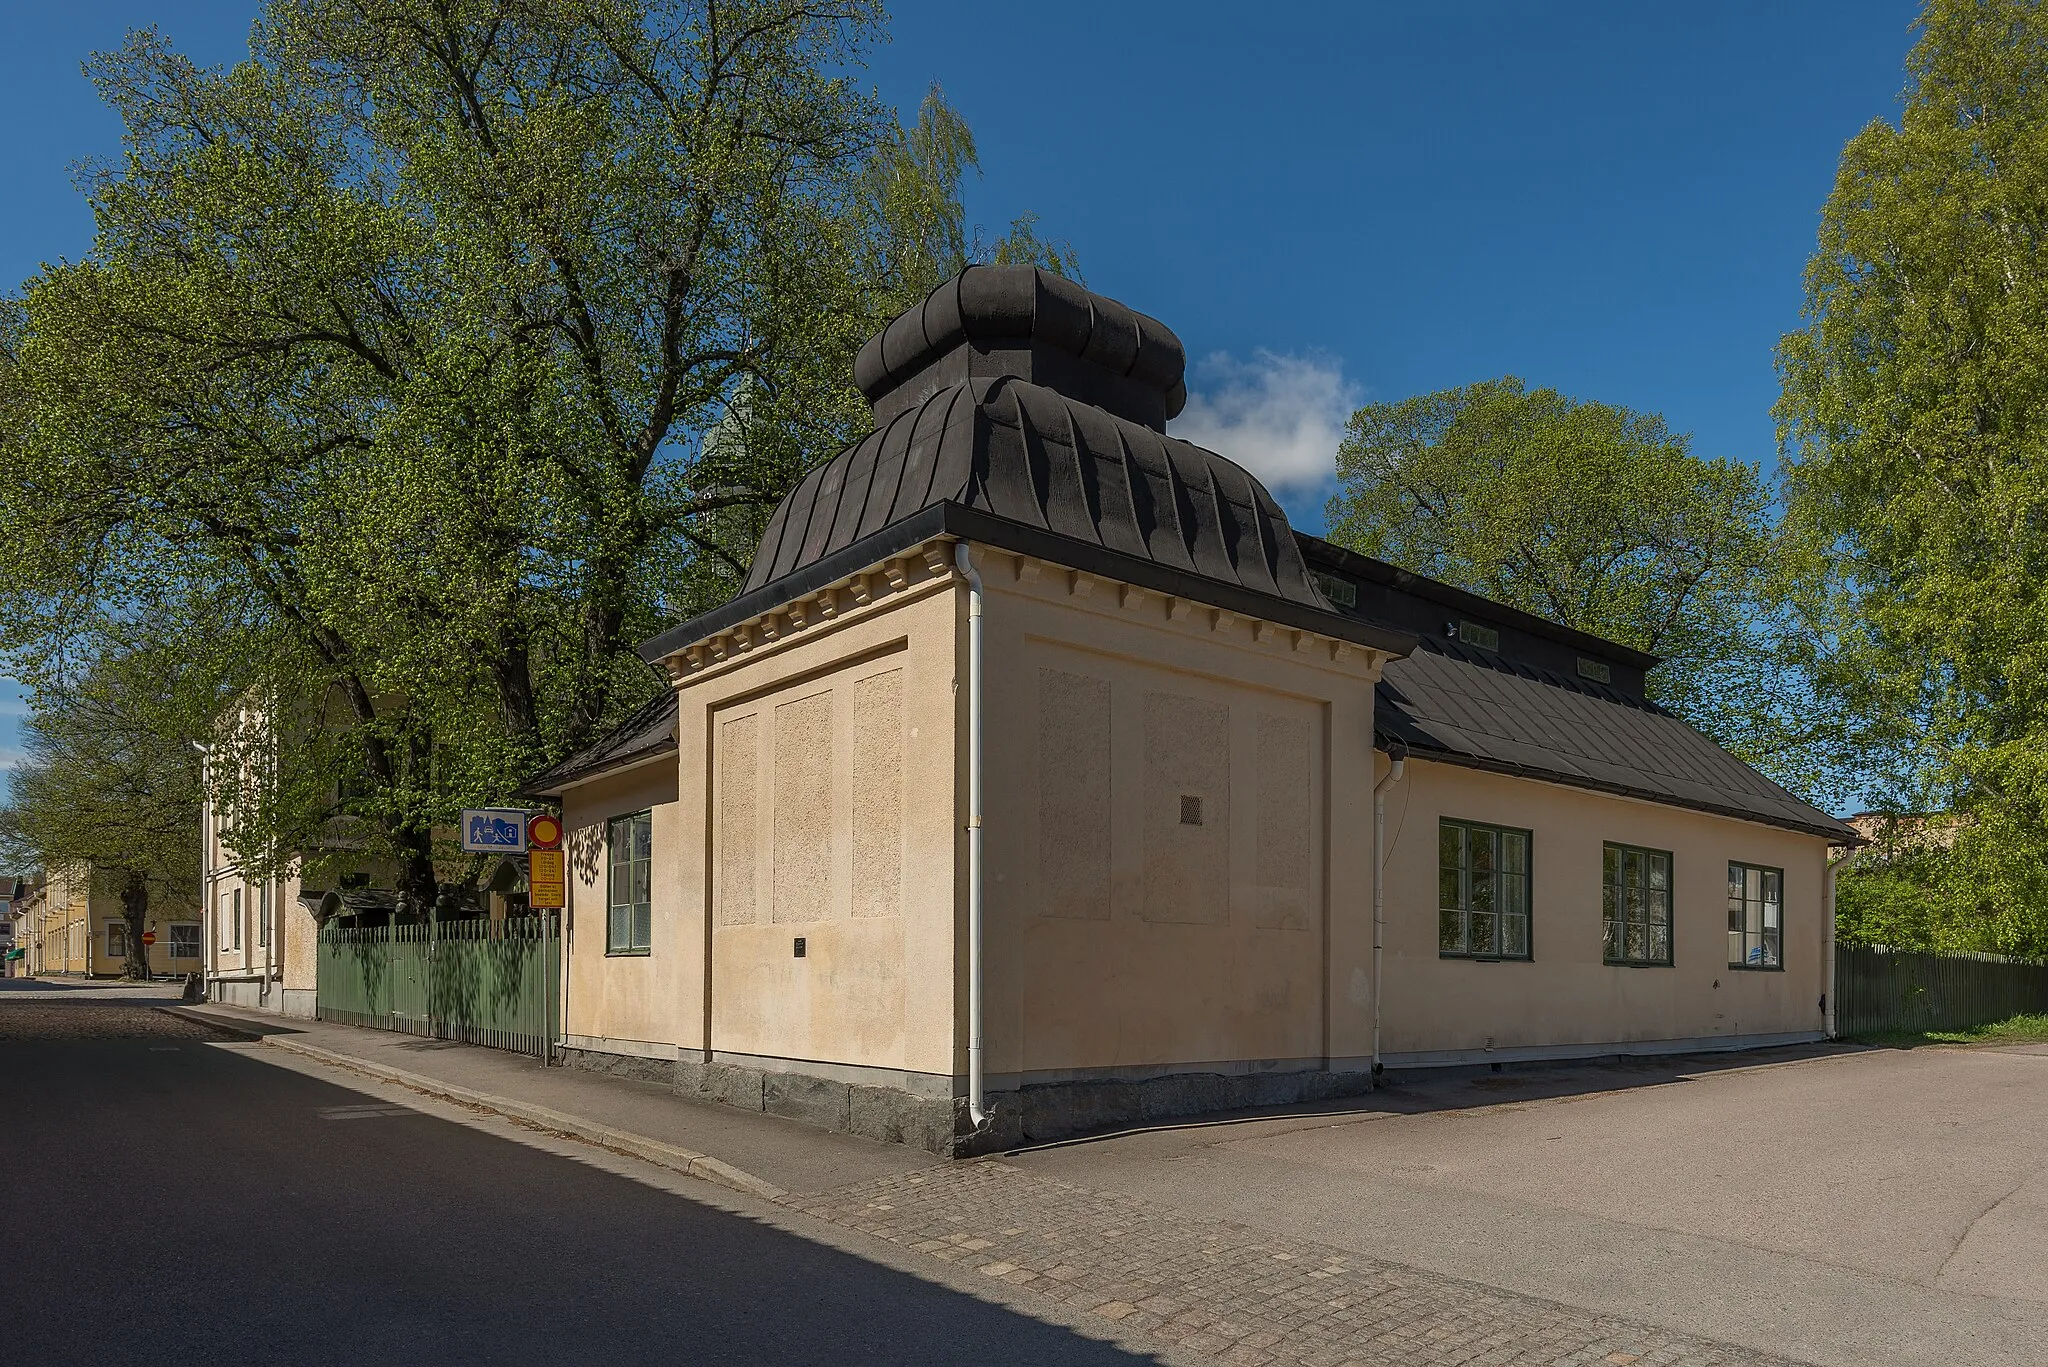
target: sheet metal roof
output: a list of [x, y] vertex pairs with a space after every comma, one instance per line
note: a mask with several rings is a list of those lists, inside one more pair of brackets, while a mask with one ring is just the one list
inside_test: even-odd
[[959, 536], [1253, 617], [1394, 653], [1413, 647], [1407, 633], [1335, 611], [1315, 587], [1286, 515], [1256, 478], [1224, 456], [1163, 434], [1164, 421], [1184, 402], [1184, 350], [1164, 325], [1059, 278], [1029, 267], [972, 267], [886, 327], [862, 352], [855, 371], [875, 410], [877, 430], [807, 476], [773, 513], [738, 598], [643, 645], [642, 656], [653, 661], [938, 535]]
[[521, 787], [524, 793], [536, 796], [555, 796], [574, 783], [638, 763], [655, 756], [676, 751], [675, 727], [679, 702], [674, 688], [665, 682], [658, 694], [636, 709], [602, 739], [527, 780]]
[[1375, 726], [1378, 748], [1404, 746], [1417, 757], [1610, 792], [1819, 835], [1839, 843], [1861, 843], [1852, 827], [1788, 792], [1680, 720], [1652, 705], [1614, 690], [1448, 644], [1426, 640], [1414, 654], [1388, 663], [1376, 695]]

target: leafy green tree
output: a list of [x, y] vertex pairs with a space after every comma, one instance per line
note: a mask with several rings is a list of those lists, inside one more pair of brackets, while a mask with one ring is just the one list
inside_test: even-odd
[[63, 868], [111, 887], [120, 898], [130, 949], [124, 970], [131, 979], [148, 974], [142, 940], [152, 909], [167, 901], [197, 904], [201, 793], [200, 758], [184, 735], [196, 710], [218, 700], [176, 652], [141, 644], [97, 656], [76, 678], [45, 678], [24, 731], [28, 760], [12, 772], [0, 813], [0, 849], [11, 867]]
[[[189, 610], [192, 647], [275, 723], [221, 727], [216, 775], [241, 857], [257, 870], [320, 845], [336, 816], [350, 822], [351, 859], [387, 858], [415, 906], [430, 903], [451, 862], [434, 838], [460, 806], [505, 799], [520, 776], [588, 741], [657, 685], [631, 646], [731, 594], [769, 509], [802, 472], [864, 430], [868, 413], [848, 377], [859, 343], [973, 251], [958, 193], [975, 155], [966, 127], [935, 91], [909, 129], [854, 81], [881, 18], [867, 0], [271, 0], [243, 63], [204, 71], [148, 31], [88, 67], [125, 126], [125, 157], [88, 178], [98, 237], [87, 259], [44, 267], [0, 324], [0, 642], [30, 674], [74, 635]], [[991, 250], [1067, 266], [1023, 221]]]
[[1788, 520], [1812, 569], [1805, 593], [1828, 647], [1818, 675], [1827, 705], [1863, 738], [1876, 786], [1904, 810], [1954, 811], [1965, 818], [1957, 841], [1926, 875], [1928, 890], [1972, 947], [2048, 954], [2048, 409], [2048, 13], [2024, 0], [1933, 0], [1923, 12], [1898, 121], [1875, 120], [1846, 145], [1806, 277], [1805, 326], [1780, 345]]
[[1339, 490], [1327, 507], [1332, 539], [1351, 548], [1665, 659], [1650, 679], [1656, 699], [1703, 731], [1809, 791], [1820, 776], [1797, 723], [1798, 679], [1780, 668], [1771, 585], [1773, 533], [1769, 490], [1755, 469], [1741, 462], [1700, 458], [1659, 416], [1570, 397], [1508, 377], [1357, 410], [1338, 454]]

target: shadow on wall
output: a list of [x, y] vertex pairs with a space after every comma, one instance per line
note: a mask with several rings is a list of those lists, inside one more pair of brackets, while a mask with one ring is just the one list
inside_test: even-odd
[[605, 850], [605, 825], [601, 822], [592, 825], [580, 826], [570, 831], [566, 842], [571, 883], [600, 884]]
[[[9, 1118], [8, 1153], [50, 1179], [15, 1186], [0, 1233], [0, 1264], [9, 1267], [11, 1304], [57, 1304], [76, 1291], [76, 1269], [103, 1264], [108, 1246], [122, 1248], [125, 1293], [146, 1304], [206, 1303], [208, 1315], [171, 1317], [127, 1345], [92, 1316], [22, 1316], [5, 1331], [8, 1360], [131, 1363], [216, 1360], [224, 1343], [266, 1342], [273, 1360], [303, 1362], [553, 1362], [793, 1364], [842, 1363], [1117, 1366], [1157, 1361], [725, 1209], [723, 1192], [700, 1201], [220, 1048], [153, 1048], [145, 1039], [69, 1039], [10, 1044], [9, 1081], [43, 1102]], [[105, 1180], [144, 1146], [162, 1170], [236, 1173], [237, 1237], [194, 1240], [187, 1225], [136, 1205], [126, 1185]]]

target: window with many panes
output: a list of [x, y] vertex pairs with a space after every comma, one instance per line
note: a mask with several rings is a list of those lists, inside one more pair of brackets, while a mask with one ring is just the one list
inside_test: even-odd
[[1672, 962], [1671, 855], [1665, 852], [1609, 843], [1604, 846], [1604, 885], [1605, 961], [1612, 964], [1669, 966]]
[[1782, 969], [1782, 870], [1730, 861], [1728, 867], [1729, 967], [1749, 969]]
[[108, 922], [105, 929], [106, 952], [108, 959], [124, 959], [127, 955], [127, 925], [121, 922]]
[[1525, 959], [1531, 957], [1529, 872], [1530, 832], [1444, 818], [1440, 821], [1439, 856], [1440, 955], [1448, 957], [1507, 958]]
[[169, 928], [169, 956], [174, 959], [197, 959], [201, 957], [201, 926], [197, 923], [172, 923]]
[[607, 832], [609, 870], [607, 954], [645, 954], [651, 947], [651, 811], [611, 819]]

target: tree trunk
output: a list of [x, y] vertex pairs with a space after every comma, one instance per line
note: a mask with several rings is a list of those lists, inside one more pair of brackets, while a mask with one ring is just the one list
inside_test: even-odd
[[120, 894], [126, 926], [128, 952], [124, 963], [124, 978], [148, 981], [151, 976], [148, 963], [149, 948], [142, 940], [146, 931], [149, 900], [147, 880], [140, 871], [127, 870]]

